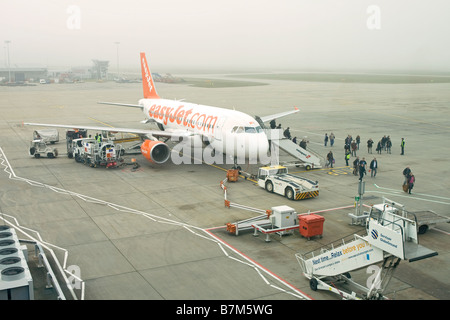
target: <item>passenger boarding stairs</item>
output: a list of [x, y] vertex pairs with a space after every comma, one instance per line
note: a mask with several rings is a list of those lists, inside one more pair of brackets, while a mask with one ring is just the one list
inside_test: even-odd
[[[362, 236], [356, 234], [346, 242], [344, 238], [338, 246], [330, 245], [320, 248], [318, 251], [295, 255], [306, 277], [310, 279], [310, 287], [314, 290], [320, 289], [333, 291], [340, 294], [343, 298], [356, 300], [357, 296], [354, 291], [350, 294], [339, 290], [329, 284], [337, 280], [344, 280], [363, 292], [362, 299], [377, 299], [382, 298], [382, 293], [388, 284], [396, 268], [401, 260], [416, 261], [434, 256], [438, 253], [419, 245], [417, 234], [417, 222], [396, 214], [393, 210], [385, 210], [379, 214], [370, 214], [367, 220], [366, 228], [367, 234]], [[370, 287], [365, 287], [352, 281], [350, 277], [349, 272], [358, 270], [375, 264], [383, 262], [376, 275], [375, 280]], [[331, 278], [331, 282], [326, 281]]]
[[[301, 147], [288, 138], [284, 138], [282, 134], [281, 129], [266, 129], [266, 134], [271, 144], [271, 151], [275, 147], [280, 149], [284, 151], [299, 161], [304, 165], [307, 170], [314, 169], [322, 167], [321, 162], [319, 155], [311, 150], [306, 150]], [[296, 164], [299, 165], [299, 163]]]

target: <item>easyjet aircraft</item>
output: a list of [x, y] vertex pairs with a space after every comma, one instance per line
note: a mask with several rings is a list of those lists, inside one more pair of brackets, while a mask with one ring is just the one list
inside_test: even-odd
[[82, 125], [73, 125], [30, 123], [24, 123], [27, 125], [114, 132], [120, 132], [131, 133], [140, 135], [142, 140], [141, 151], [145, 158], [153, 163], [160, 164], [166, 162], [170, 157], [170, 149], [168, 145], [159, 139], [173, 139], [177, 141], [185, 138], [199, 141], [206, 144], [216, 152], [237, 158], [237, 155], [243, 155], [245, 159], [259, 159], [261, 155], [266, 155], [269, 149], [268, 139], [263, 129], [264, 123], [299, 111], [296, 107], [294, 110], [263, 117], [252, 117], [239, 111], [160, 98], [156, 90], [146, 58], [145, 53], [140, 54], [144, 98], [139, 100], [138, 104], [128, 104], [105, 102], [99, 103], [140, 108], [146, 117], [143, 123], [156, 123], [160, 130], [150, 130]]

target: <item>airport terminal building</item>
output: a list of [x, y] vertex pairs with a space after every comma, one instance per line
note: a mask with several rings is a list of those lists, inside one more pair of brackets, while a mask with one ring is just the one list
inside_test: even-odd
[[34, 81], [38, 81], [43, 78], [47, 78], [48, 71], [47, 68], [17, 68], [13, 67], [11, 68], [0, 68], [0, 82], [15, 82]]

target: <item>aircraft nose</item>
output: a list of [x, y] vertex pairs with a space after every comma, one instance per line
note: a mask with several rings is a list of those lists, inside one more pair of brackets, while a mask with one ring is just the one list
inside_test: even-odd
[[259, 144], [262, 152], [265, 154], [268, 152], [269, 148], [269, 144], [267, 135], [265, 133], [261, 133], [259, 137]]

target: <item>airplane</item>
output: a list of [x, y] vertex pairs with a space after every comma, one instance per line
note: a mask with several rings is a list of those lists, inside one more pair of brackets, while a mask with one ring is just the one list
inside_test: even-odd
[[158, 94], [147, 61], [145, 53], [140, 52], [143, 92], [143, 98], [139, 100], [137, 104], [130, 104], [110, 102], [97, 102], [103, 104], [140, 108], [146, 118], [140, 123], [155, 123], [160, 130], [153, 130], [126, 128], [82, 125], [74, 125], [31, 123], [23, 123], [26, 125], [113, 132], [120, 132], [140, 135], [142, 142], [140, 149], [142, 154], [149, 162], [156, 164], [163, 164], [170, 158], [171, 152], [169, 147], [165, 142], [170, 139], [177, 141], [181, 139], [194, 140], [194, 146], [202, 143], [214, 151], [232, 157], [236, 166], [239, 154], [243, 160], [260, 159], [269, 152], [269, 141], [264, 129], [264, 123], [300, 111], [297, 107], [292, 110], [262, 117], [253, 117], [240, 111], [161, 98]]

